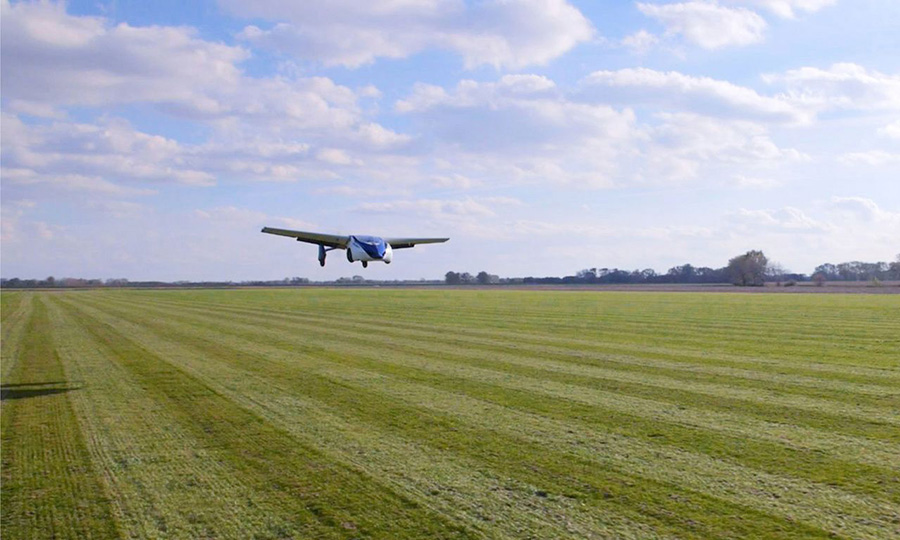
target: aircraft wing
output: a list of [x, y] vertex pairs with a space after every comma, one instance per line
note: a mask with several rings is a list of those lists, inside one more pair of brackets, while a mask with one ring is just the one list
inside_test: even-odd
[[265, 227], [260, 232], [296, 238], [299, 241], [335, 248], [346, 248], [350, 240], [350, 236], [344, 236], [291, 230], [275, 228]]
[[384, 240], [394, 249], [413, 248], [416, 244], [439, 243], [447, 242], [450, 238], [385, 238]]

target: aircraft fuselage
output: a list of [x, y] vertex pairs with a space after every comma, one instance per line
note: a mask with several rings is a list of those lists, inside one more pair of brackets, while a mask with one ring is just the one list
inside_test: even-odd
[[355, 236], [351, 235], [347, 248], [347, 257], [350, 262], [360, 261], [364, 263], [372, 261], [381, 261], [389, 264], [392, 259], [392, 246], [381, 237], [369, 236]]

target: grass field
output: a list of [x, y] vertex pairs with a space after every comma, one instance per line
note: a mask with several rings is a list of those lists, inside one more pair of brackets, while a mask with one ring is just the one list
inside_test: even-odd
[[806, 295], [440, 290], [307, 290], [15, 292], [2, 294], [2, 536], [11, 538], [900, 538], [900, 295]]

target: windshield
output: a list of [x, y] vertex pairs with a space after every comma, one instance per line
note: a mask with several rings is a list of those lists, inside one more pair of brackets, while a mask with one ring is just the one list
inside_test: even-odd
[[367, 253], [372, 257], [377, 258], [381, 258], [384, 256], [386, 249], [386, 244], [383, 238], [371, 236], [355, 236], [354, 238]]

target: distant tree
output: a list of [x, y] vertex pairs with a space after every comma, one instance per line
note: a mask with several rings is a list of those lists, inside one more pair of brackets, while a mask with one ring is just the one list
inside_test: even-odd
[[895, 280], [900, 280], [900, 254], [897, 254], [895, 261], [889, 265], [889, 274], [890, 274], [888, 279]]
[[625, 270], [621, 270], [617, 268], [615, 268], [605, 273], [605, 274], [600, 282], [618, 284], [629, 283], [631, 280], [631, 273]]
[[826, 281], [826, 274], [822, 272], [817, 272], [812, 276], [812, 280], [817, 287], [822, 287]]
[[56, 281], [54, 277], [52, 276], [48, 276], [45, 280], [45, 285], [48, 287], [53, 287], [56, 285]]
[[448, 271], [445, 275], [445, 280], [446, 284], [451, 285], [457, 285], [461, 283], [461, 277], [459, 273], [451, 271]]
[[657, 274], [655, 270], [648, 268], [640, 271], [641, 280], [645, 282], [653, 282], [657, 278]]
[[467, 272], [463, 272], [460, 276], [460, 282], [463, 284], [473, 284], [477, 282], [476, 278], [469, 273]]
[[691, 264], [685, 264], [680, 266], [676, 266], [669, 269], [666, 274], [671, 282], [682, 283], [689, 283], [695, 281], [696, 270]]
[[724, 267], [716, 269], [706, 267], [701, 267], [696, 269], [696, 281], [700, 283], [724, 283], [729, 281], [728, 267]]
[[482, 271], [477, 274], [476, 279], [478, 283], [483, 285], [499, 283], [500, 279], [499, 276], [491, 274], [485, 271]]
[[820, 274], [827, 280], [835, 280], [840, 279], [838, 273], [837, 268], [834, 264], [828, 263], [820, 265], [815, 268], [813, 274]]
[[816, 267], [814, 273], [822, 273], [828, 281], [870, 281], [874, 278], [881, 280], [900, 279], [900, 263], [895, 263], [879, 262], [871, 263], [859, 261], [848, 261], [836, 265], [828, 263]]
[[785, 280], [784, 276], [786, 273], [786, 271], [782, 265], [778, 263], [774, 262], [769, 262], [766, 269], [765, 275], [768, 281], [774, 281], [780, 286], [781, 282]]
[[744, 254], [730, 259], [727, 268], [733, 284], [740, 286], [762, 286], [764, 283], [768, 261], [762, 251], [756, 250], [751, 250]]
[[585, 283], [594, 283], [597, 278], [597, 270], [598, 269], [594, 268], [580, 270], [576, 273], [576, 277], [581, 281]]
[[363, 276], [359, 275], [355, 275], [352, 277], [352, 281], [356, 283], [361, 283], [365, 281], [365, 279]]

